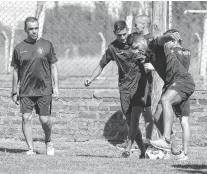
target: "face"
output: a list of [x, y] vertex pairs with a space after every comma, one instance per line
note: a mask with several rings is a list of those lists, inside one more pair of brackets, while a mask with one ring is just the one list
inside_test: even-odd
[[144, 29], [144, 24], [139, 18], [137, 20], [136, 18], [134, 25], [134, 29], [137, 31], [135, 32], [142, 33]]
[[176, 45], [176, 41], [170, 41], [166, 43], [165, 46], [166, 46], [170, 49], [173, 49]]
[[29, 39], [33, 40], [37, 40], [38, 36], [39, 28], [38, 22], [36, 21], [32, 21], [34, 22], [27, 22], [27, 25], [25, 26], [25, 30], [27, 34]]
[[128, 37], [128, 31], [126, 27], [125, 29], [118, 31], [115, 32], [116, 37], [118, 41], [122, 43], [126, 43], [127, 35]]
[[141, 53], [145, 53], [147, 49], [147, 41], [144, 39], [142, 38], [133, 43], [131, 47], [132, 51], [134, 54]]

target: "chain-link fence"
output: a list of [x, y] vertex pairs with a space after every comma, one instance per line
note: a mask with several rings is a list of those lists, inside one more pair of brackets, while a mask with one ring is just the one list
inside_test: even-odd
[[[6, 80], [11, 81], [11, 70], [10, 63], [14, 46], [22, 41], [26, 36], [24, 30], [24, 21], [27, 16], [35, 16], [39, 17], [40, 31], [39, 35], [46, 39], [50, 40], [53, 44], [59, 60], [58, 65], [61, 87], [83, 87], [83, 80], [91, 75], [98, 64], [108, 44], [115, 39], [113, 31], [113, 23], [120, 18], [126, 20], [131, 29], [133, 17], [142, 14], [146, 14], [152, 17], [153, 5], [154, 2], [148, 1], [76, 1], [72, 0], [66, 2], [58, 1], [54, 2], [50, 1], [40, 2], [0, 2], [0, 60], [0, 79], [2, 82]], [[205, 1], [174, 1], [168, 2], [166, 19], [168, 25], [166, 29], [171, 28], [175, 28], [179, 29], [184, 39], [184, 47], [189, 48], [192, 55], [190, 70], [194, 77], [201, 76], [206, 77], [207, 53], [207, 44], [206, 40], [207, 30], [207, 23], [205, 11], [207, 6]], [[100, 77], [94, 82], [92, 87], [117, 88], [118, 76], [117, 66], [114, 62], [110, 62], [104, 70]], [[201, 10], [192, 14], [190, 10]]]
[[[132, 18], [132, 15], [150, 11], [150, 2], [144, 2], [98, 1], [85, 1], [79, 2], [72, 1], [63, 2], [59, 1], [53, 2], [0, 2], [1, 14], [0, 18], [1, 32], [1, 36], [0, 40], [1, 48], [0, 52], [1, 58], [1, 71], [2, 77], [11, 72], [10, 63], [13, 49], [15, 45], [25, 38], [25, 34], [23, 28], [23, 22], [26, 17], [35, 15], [39, 18], [40, 28], [40, 36], [50, 40], [53, 44], [59, 60], [58, 63], [60, 79], [60, 83], [63, 87], [73, 84], [72, 86], [83, 86], [83, 79], [88, 76], [90, 76], [95, 68], [98, 64], [108, 44], [115, 39], [113, 32], [113, 24], [116, 20], [121, 19], [127, 20], [130, 26]], [[104, 70], [97, 82], [98, 87], [117, 87], [117, 79], [118, 74], [117, 67], [114, 62], [110, 62], [108, 66]]]
[[171, 1], [173, 2], [169, 4], [169, 10], [171, 11], [172, 17], [170, 22], [169, 23], [170, 27], [178, 29], [181, 33], [182, 36], [184, 40], [183, 46], [191, 51], [191, 58], [190, 71], [194, 78], [201, 76], [205, 77], [207, 74], [207, 2], [205, 1]]

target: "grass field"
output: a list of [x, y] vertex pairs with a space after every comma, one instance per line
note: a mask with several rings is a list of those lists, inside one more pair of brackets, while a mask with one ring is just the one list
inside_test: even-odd
[[121, 173], [128, 174], [126, 173], [155, 174], [162, 174], [166, 173], [169, 174], [180, 173], [207, 174], [207, 152], [205, 147], [191, 147], [190, 149], [188, 161], [178, 161], [174, 158], [169, 160], [155, 160], [139, 159], [139, 151], [136, 151], [127, 159], [121, 157], [122, 151], [118, 150], [110, 143], [102, 139], [85, 141], [86, 142], [71, 142], [65, 137], [63, 138], [55, 139], [56, 152], [55, 156], [45, 156], [45, 147], [43, 141], [39, 140], [34, 141], [35, 146], [39, 153], [34, 156], [26, 156], [24, 153], [26, 149], [26, 145], [24, 141], [13, 139], [0, 139], [0, 173], [63, 173], [91, 173], [89, 174], [98, 173], [113, 173], [111, 174]]

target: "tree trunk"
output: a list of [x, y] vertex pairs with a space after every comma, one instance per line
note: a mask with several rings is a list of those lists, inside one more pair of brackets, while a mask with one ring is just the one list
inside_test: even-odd
[[[153, 3], [152, 8], [153, 6], [152, 13], [152, 32], [154, 37], [161, 35], [166, 31], [167, 27], [167, 2], [163, 1], [153, 1]], [[162, 90], [163, 85], [163, 81], [162, 80], [156, 72], [153, 72], [153, 82], [152, 99], [152, 113], [154, 113], [158, 102], [160, 98]]]

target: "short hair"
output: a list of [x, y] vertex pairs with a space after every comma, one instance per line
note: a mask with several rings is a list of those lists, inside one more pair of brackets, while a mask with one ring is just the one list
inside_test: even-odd
[[27, 22], [32, 22], [37, 21], [38, 23], [38, 19], [35, 17], [27, 17], [24, 22], [24, 27], [26, 30]]
[[139, 18], [143, 20], [143, 23], [146, 23], [149, 28], [151, 24], [151, 20], [149, 16], [145, 15], [140, 15], [134, 18], [135, 21], [138, 17]]
[[130, 34], [129, 34], [127, 38], [127, 44], [130, 46], [132, 46], [133, 43], [137, 41], [135, 40], [141, 39], [145, 39], [143, 35], [137, 32], [135, 32]]
[[[170, 29], [168, 30], [162, 35], [174, 33], [177, 32], [180, 34], [179, 30], [175, 29]], [[181, 39], [178, 40], [179, 44], [181, 45], [183, 41], [182, 37], [180, 35]]]
[[128, 28], [126, 22], [123, 20], [119, 20], [115, 22], [114, 25], [114, 32], [120, 31], [126, 28]]
[[164, 34], [164, 35], [168, 33], [173, 33], [178, 32], [179, 34], [179, 30], [175, 29], [171, 29], [167, 30]]

